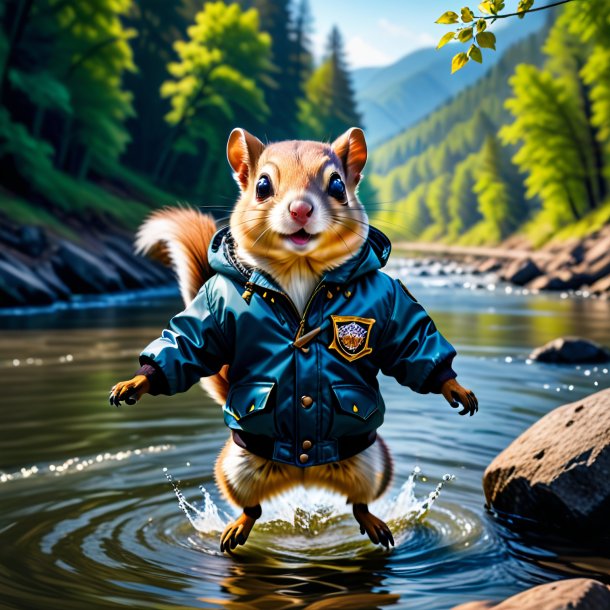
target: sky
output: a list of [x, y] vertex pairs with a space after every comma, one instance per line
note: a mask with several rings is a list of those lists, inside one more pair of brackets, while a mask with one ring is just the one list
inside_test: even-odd
[[[314, 47], [314, 55], [318, 58], [323, 54], [328, 34], [333, 25], [337, 25], [342, 33], [349, 64], [351, 68], [370, 66], [388, 65], [414, 50], [424, 47], [436, 46], [437, 42], [450, 26], [439, 25], [434, 23], [445, 11], [452, 10], [459, 13], [461, 7], [467, 5], [476, 13], [479, 0], [468, 2], [460, 0], [309, 0], [314, 22], [312, 40]], [[517, 4], [517, 0], [507, 0], [505, 10], [512, 12]]]

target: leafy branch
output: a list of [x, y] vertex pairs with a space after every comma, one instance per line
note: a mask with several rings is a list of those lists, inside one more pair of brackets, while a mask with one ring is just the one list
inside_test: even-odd
[[471, 60], [481, 63], [483, 62], [482, 48], [496, 50], [496, 36], [491, 32], [487, 31], [487, 21], [491, 20], [492, 25], [496, 20], [516, 16], [522, 19], [526, 13], [544, 10], [574, 1], [575, 0], [561, 0], [539, 7], [533, 8], [535, 0], [520, 0], [516, 12], [502, 14], [505, 4], [504, 0], [487, 0], [480, 3], [478, 8], [482, 15], [475, 15], [472, 9], [463, 6], [459, 15], [453, 11], [446, 11], [435, 23], [452, 25], [461, 23], [465, 24], [455, 31], [451, 31], [442, 36], [438, 44], [437, 50], [454, 40], [466, 44], [470, 42], [470, 46], [467, 52], [457, 53], [452, 60], [452, 74], [461, 69]]

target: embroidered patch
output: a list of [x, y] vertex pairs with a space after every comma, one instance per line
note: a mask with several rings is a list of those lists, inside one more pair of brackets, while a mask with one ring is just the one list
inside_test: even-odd
[[362, 357], [372, 352], [372, 348], [368, 346], [370, 331], [375, 321], [374, 319], [364, 318], [353, 316], [339, 316], [331, 315], [334, 331], [333, 342], [329, 345], [329, 349], [335, 349], [343, 357], [349, 361], [352, 361]]

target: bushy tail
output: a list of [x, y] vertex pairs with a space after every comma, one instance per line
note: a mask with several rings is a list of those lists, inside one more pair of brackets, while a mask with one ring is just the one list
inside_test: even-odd
[[[148, 217], [138, 230], [135, 245], [136, 252], [146, 254], [172, 268], [177, 277], [179, 287], [185, 306], [189, 305], [201, 287], [214, 273], [209, 264], [207, 255], [208, 247], [216, 230], [215, 220], [209, 215], [203, 214], [194, 208], [184, 207], [173, 207], [156, 211]], [[202, 384], [211, 397], [220, 404], [224, 404], [228, 391], [228, 366], [224, 366], [218, 374], [202, 380]]]
[[194, 208], [185, 207], [163, 208], [151, 214], [139, 228], [136, 238], [135, 246], [136, 252], [146, 254], [172, 268], [177, 277], [180, 290], [185, 306], [189, 305], [201, 287], [214, 273], [210, 267], [207, 256], [208, 247], [216, 229], [215, 221], [211, 216], [203, 214]]

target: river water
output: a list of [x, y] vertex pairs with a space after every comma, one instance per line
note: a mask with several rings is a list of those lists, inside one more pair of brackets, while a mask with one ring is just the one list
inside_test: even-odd
[[[188, 393], [172, 397], [146, 397], [137, 406], [115, 409], [107, 404], [108, 388], [136, 370], [138, 351], [157, 335], [181, 304], [176, 296], [148, 295], [62, 310], [0, 316], [0, 381], [3, 398], [0, 455], [0, 607], [14, 609], [196, 608], [261, 609], [393, 608], [443, 610], [468, 600], [501, 599], [533, 585], [578, 574], [610, 581], [610, 560], [601, 553], [563, 544], [528, 540], [505, 529], [485, 510], [480, 477], [490, 460], [533, 422], [555, 407], [610, 386], [608, 367], [541, 365], [526, 359], [531, 349], [561, 335], [581, 335], [610, 345], [610, 303], [576, 296], [526, 294], [465, 276], [415, 276], [416, 270], [398, 261], [389, 272], [403, 278], [459, 352], [456, 364], [460, 380], [479, 396], [480, 412], [474, 417], [460, 417], [439, 396], [414, 394], [387, 377], [380, 380], [388, 411], [382, 431], [394, 457], [396, 474], [391, 490], [372, 510], [390, 522], [397, 544], [390, 552], [375, 547], [360, 534], [343, 500], [323, 492], [293, 492], [267, 506], [249, 541], [231, 557], [219, 553], [218, 533], [235, 512], [221, 500], [213, 482], [213, 463], [227, 435], [219, 409], [196, 385]], [[433, 505], [436, 485], [451, 474]]]

